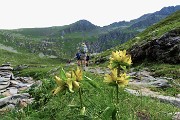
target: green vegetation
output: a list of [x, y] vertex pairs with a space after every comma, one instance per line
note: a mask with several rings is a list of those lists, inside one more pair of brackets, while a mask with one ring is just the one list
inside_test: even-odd
[[55, 59], [47, 58], [41, 58], [36, 55], [32, 54], [31, 54], [15, 53], [0, 49], [0, 64], [7, 63], [5, 62], [9, 62], [13, 65], [29, 64], [35, 64], [39, 65], [48, 64], [54, 63], [52, 64], [57, 64], [66, 62], [66, 59], [62, 59], [58, 58], [57, 59], [53, 58]]
[[[65, 92], [67, 93], [61, 93], [56, 96], [52, 96], [52, 91], [55, 86], [55, 82], [53, 78], [47, 78], [42, 80], [43, 84], [40, 89], [36, 89], [32, 88], [30, 91], [31, 95], [35, 98], [35, 102], [24, 109], [20, 108], [13, 110], [12, 111], [2, 115], [2, 119], [5, 120], [7, 119], [12, 120], [16, 119], [21, 120], [21, 119], [26, 120], [36, 119], [36, 120], [40, 119], [49, 120], [49, 119], [54, 120], [58, 119], [65, 120], [69, 119], [73, 120], [88, 119], [107, 120], [111, 118], [112, 112], [114, 109], [113, 101], [115, 96], [115, 90], [114, 88], [103, 83], [103, 78], [99, 76], [88, 73], [84, 73], [84, 75], [92, 79], [91, 84], [87, 83], [88, 82], [82, 81], [82, 87], [83, 105], [86, 109], [85, 115], [80, 115], [79, 110], [80, 105], [79, 96], [77, 92], [73, 93]], [[129, 94], [125, 92], [121, 91], [119, 94], [119, 99], [120, 101], [118, 105], [118, 119], [141, 119], [145, 118], [150, 119], [171, 119], [172, 117], [171, 113], [179, 111], [179, 109], [167, 104], [159, 102], [158, 100], [153, 100], [147, 97], [137, 97]], [[83, 78], [84, 81], [87, 78]]]

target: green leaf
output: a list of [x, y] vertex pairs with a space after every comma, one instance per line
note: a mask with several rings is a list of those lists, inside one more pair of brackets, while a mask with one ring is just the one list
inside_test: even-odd
[[117, 109], [115, 107], [112, 112], [112, 120], [117, 120], [116, 116], [117, 112]]
[[63, 81], [65, 81], [67, 78], [64, 70], [63, 67], [60, 71], [60, 76]]
[[117, 112], [116, 108], [112, 106], [113, 107], [108, 107], [103, 111], [102, 116], [103, 119], [107, 119], [110, 120], [108, 119], [116, 120], [116, 112]]
[[78, 118], [83, 118], [85, 120], [94, 120], [92, 118], [86, 115], [78, 115]]
[[127, 69], [126, 66], [124, 66], [120, 65], [120, 66], [126, 73]]
[[95, 81], [96, 80], [93, 80], [90, 78], [84, 75], [85, 79], [86, 77], [85, 81], [87, 81], [90, 85], [99, 90], [101, 90], [99, 86]]

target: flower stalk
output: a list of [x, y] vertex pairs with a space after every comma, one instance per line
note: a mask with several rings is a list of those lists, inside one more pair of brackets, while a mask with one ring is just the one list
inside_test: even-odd
[[82, 95], [82, 91], [80, 87], [79, 89], [79, 94], [80, 102], [81, 110], [83, 108]]

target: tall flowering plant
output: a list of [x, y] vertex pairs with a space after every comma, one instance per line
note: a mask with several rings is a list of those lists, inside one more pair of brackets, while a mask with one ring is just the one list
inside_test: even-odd
[[105, 74], [104, 81], [104, 82], [110, 84], [108, 85], [112, 85], [116, 86], [117, 103], [118, 105], [119, 100], [118, 96], [119, 88], [120, 87], [124, 88], [127, 84], [128, 86], [129, 79], [129, 75], [128, 77], [126, 73], [127, 67], [128, 67], [132, 64], [131, 55], [127, 54], [126, 51], [127, 50], [122, 50], [124, 51], [118, 51], [112, 52], [110, 59], [109, 66], [107, 67], [109, 67], [111, 71], [110, 74]]
[[[53, 91], [53, 95], [57, 95], [56, 94], [65, 90], [69, 90], [68, 91], [73, 93], [76, 89], [77, 91], [78, 89], [79, 93], [81, 108], [81, 114], [83, 110], [84, 111], [85, 111], [85, 107], [83, 107], [82, 100], [82, 94], [81, 90], [80, 83], [83, 79], [81, 78], [83, 78], [83, 74], [81, 68], [80, 70], [78, 66], [76, 70], [71, 70], [73, 71], [66, 72], [62, 69], [61, 69], [59, 78], [58, 76], [55, 76], [55, 79], [57, 86]], [[84, 115], [84, 112], [83, 113]]]

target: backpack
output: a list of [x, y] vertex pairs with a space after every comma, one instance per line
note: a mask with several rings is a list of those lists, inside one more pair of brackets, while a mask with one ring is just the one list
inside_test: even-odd
[[80, 52], [83, 53], [83, 54], [88, 52], [88, 49], [86, 45], [80, 47]]
[[80, 59], [81, 55], [79, 52], [77, 53], [76, 54], [76, 58], [79, 59]]

